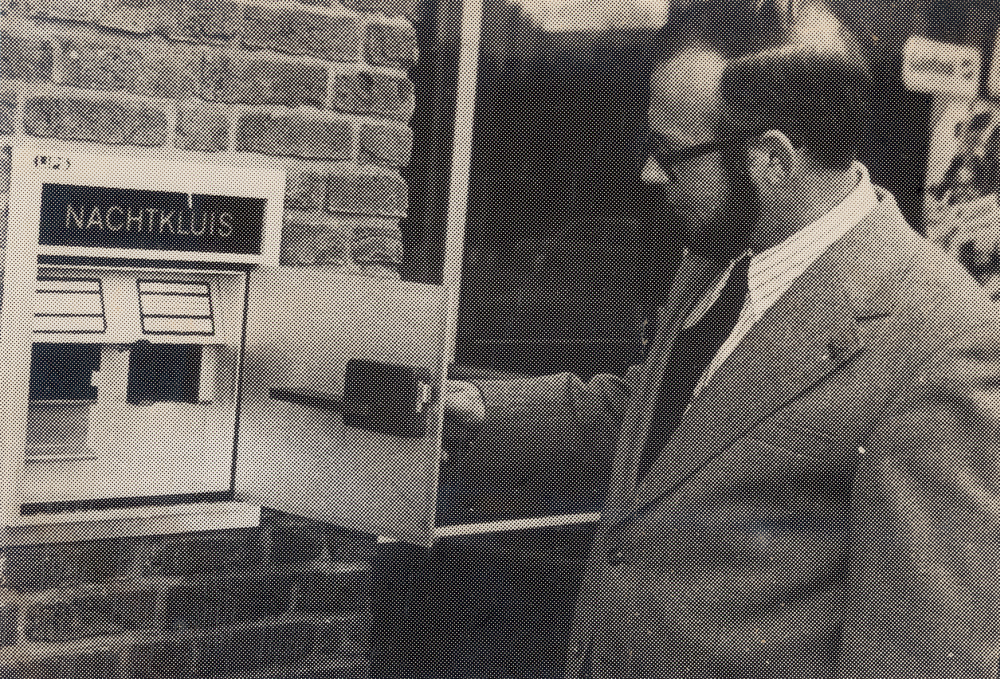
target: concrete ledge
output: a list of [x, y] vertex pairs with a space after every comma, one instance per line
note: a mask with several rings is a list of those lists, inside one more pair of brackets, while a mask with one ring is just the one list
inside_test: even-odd
[[41, 544], [151, 535], [164, 535], [225, 529], [256, 527], [260, 522], [260, 507], [240, 502], [220, 502], [216, 503], [183, 504], [162, 506], [16, 516], [7, 528], [5, 546]]

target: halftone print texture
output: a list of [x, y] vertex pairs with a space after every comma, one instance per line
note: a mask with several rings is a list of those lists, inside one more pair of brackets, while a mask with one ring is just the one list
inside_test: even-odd
[[[582, 579], [575, 606], [558, 629], [568, 677], [996, 677], [998, 672], [996, 559], [1000, 530], [998, 470], [994, 444], [1000, 431], [1000, 325], [996, 308], [957, 256], [923, 237], [919, 206], [927, 156], [928, 102], [902, 89], [897, 55], [909, 34], [985, 47], [996, 38], [996, 19], [946, 3], [928, 6], [836, 2], [828, 13], [811, 2], [708, 2], [712, 16], [699, 16], [696, 2], [673, 2], [676, 48], [665, 42], [658, 67], [628, 83], [628, 41], [619, 35], [611, 47], [555, 25], [554, 15], [579, 28], [574, 3], [529, 5], [542, 31], [516, 12], [492, 48], [494, 75], [517, 72], [493, 86], [536, 96], [529, 107], [477, 112], [495, 130], [474, 137], [493, 164], [473, 169], [465, 254], [502, 281], [471, 268], [463, 279], [486, 312], [465, 307], [467, 321], [490, 333], [489, 308], [502, 329], [489, 335], [509, 353], [483, 354], [482, 367], [545, 376], [494, 379], [468, 371], [486, 413], [467, 455], [506, 487], [490, 484], [496, 514], [543, 506], [579, 507], [561, 497], [607, 486], [587, 556], [576, 550], [562, 568]], [[684, 339], [719, 296], [726, 263], [751, 250], [750, 288], [736, 339], [690, 400], [680, 398], [677, 428], [665, 435], [644, 473], [637, 472], [659, 398], [682, 378], [673, 368]], [[952, 225], [973, 265], [992, 262], [997, 186], [987, 182], [993, 123], [967, 116], [978, 140], [962, 142], [976, 199], [963, 227]], [[635, 368], [577, 359], [579, 354], [527, 358], [518, 354], [516, 340], [540, 354], [598, 316], [601, 303], [630, 324], [632, 335], [590, 335], [640, 357]], [[847, 103], [866, 94], [836, 53], [863, 49], [876, 82], [871, 116], [849, 120]], [[591, 85], [586, 74], [608, 59], [619, 66], [614, 94]], [[597, 276], [585, 263], [586, 238], [600, 241], [611, 270]], [[634, 89], [649, 89], [648, 118], [623, 105], [607, 116], [607, 101], [626, 102]], [[629, 258], [647, 267], [649, 295], [629, 294]], [[670, 242], [689, 246], [672, 278], [654, 267], [671, 256]], [[518, 179], [527, 207], [487, 199]], [[631, 203], [606, 187], [626, 171], [634, 187]], [[648, 122], [657, 152], [631, 152]], [[501, 248], [515, 249], [530, 274], [520, 275]], [[592, 30], [614, 35], [615, 23], [594, 14]], [[514, 154], [512, 138], [549, 140]], [[458, 347], [477, 343], [460, 316]], [[587, 281], [586, 289], [571, 289], [553, 271]], [[528, 313], [535, 308], [562, 314], [562, 325]], [[481, 101], [512, 100], [480, 89]], [[837, 22], [858, 33], [855, 46]], [[559, 255], [578, 265], [559, 270]], [[609, 219], [601, 200], [619, 208]], [[618, 130], [631, 115], [632, 135]], [[563, 81], [541, 86], [554, 71]], [[561, 538], [546, 534], [550, 550]], [[719, 139], [730, 128], [742, 135]]]
[[[902, 92], [896, 57], [909, 34], [987, 48], [998, 28], [990, 3], [832, 0], [829, 14], [807, 0], [711, 0], [716, 19], [698, 19], [695, 0], [484, 0], [454, 375], [465, 387], [429, 397], [463, 394], [466, 413], [445, 412], [445, 438], [458, 420], [473, 437], [450, 445], [441, 465], [437, 510], [452, 535], [426, 551], [302, 516], [352, 471], [365, 480], [358, 507], [405, 500], [409, 517], [429, 508], [434, 490], [400, 444], [324, 423], [314, 404], [336, 404], [336, 390], [304, 390], [282, 404], [282, 434], [366, 446], [355, 471], [308, 445], [295, 453], [330, 475], [303, 475], [273, 459], [262, 473], [296, 502], [263, 510], [260, 526], [117, 538], [101, 534], [4, 548], [0, 614], [0, 677], [19, 679], [369, 679], [481, 679], [994, 678], [1000, 655], [1000, 478], [995, 447], [1000, 435], [1000, 317], [979, 284], [996, 281], [996, 124], [990, 104], [971, 105], [950, 177], [923, 190], [929, 103]], [[0, 8], [0, 231], [7, 232], [12, 146], [50, 148], [56, 163], [82, 149], [147, 164], [161, 157], [286, 170], [281, 264], [312, 282], [328, 270], [393, 286], [401, 271], [424, 270], [416, 243], [446, 188], [417, 152], [449, 154], [415, 140], [441, 123], [436, 78], [449, 78], [459, 43], [418, 0], [5, 0]], [[857, 134], [859, 164], [839, 173], [810, 163], [809, 153], [840, 148], [841, 134], [816, 140], [815, 130], [844, 110], [830, 87], [791, 96], [809, 60], [844, 38], [838, 20], [855, 32], [877, 78], [871, 134]], [[713, 309], [725, 282], [719, 271], [750, 249], [750, 294], [721, 360], [712, 361], [640, 476], [637, 470], [659, 396], [668, 393], [683, 331]], [[35, 395], [62, 395], [28, 416], [28, 447], [67, 447], [89, 436], [94, 374], [129, 366], [129, 352], [46, 349]], [[640, 142], [651, 127], [662, 157], [718, 139], [718, 68], [769, 32], [796, 36], [768, 59], [743, 58], [747, 77], [770, 67], [771, 88], [737, 77], [743, 109], [769, 111], [748, 137], [661, 166]], [[197, 407], [212, 385], [184, 383], [233, 366], [206, 364], [209, 351], [145, 351], [161, 360], [132, 394], [170, 393], [169, 407]], [[650, 39], [669, 14], [686, 20], [704, 52], [657, 91]], [[130, 490], [115, 498], [87, 498], [83, 476], [71, 502], [61, 495], [25, 508], [56, 523], [69, 512], [109, 506], [126, 520], [144, 511]], [[257, 327], [266, 331], [269, 303], [280, 335], [308, 337], [323, 326], [315, 298], [299, 313], [277, 298], [258, 301]], [[407, 496], [377, 484], [387, 456], [415, 481]], [[91, 312], [79, 286], [70, 317], [102, 321], [115, 309]], [[64, 478], [88, 460], [36, 458], [28, 472], [59, 464]], [[431, 312], [412, 318], [413, 332], [436, 333]], [[726, 59], [713, 59], [705, 30], [726, 43]], [[809, 122], [793, 132], [778, 122], [790, 110]], [[315, 363], [325, 354], [319, 345], [301, 349]], [[164, 445], [162, 432], [150, 431], [151, 448]], [[406, 358], [413, 346], [383, 348]], [[192, 477], [205, 463], [191, 455]]]
[[[410, 163], [417, 92], [409, 74], [418, 58], [415, 25], [420, 7], [412, 0], [277, 1], [189, 0], [34, 0], [0, 3], [0, 213], [6, 243], [12, 146], [37, 145], [53, 167], [81, 153], [122, 157], [122, 173], [156, 164], [157, 158], [285, 170], [287, 178], [280, 260], [288, 270], [390, 284], [403, 263], [401, 219], [409, 212], [409, 188], [400, 171]], [[366, 678], [372, 676], [372, 569], [377, 536], [265, 509], [260, 527], [204, 530], [178, 524], [172, 534], [124, 537], [79, 533], [84, 538], [4, 549], [4, 589], [0, 590], [0, 676], [21, 679], [309, 677]], [[40, 364], [31, 389], [37, 400], [28, 418], [29, 475], [45, 469], [65, 480], [80, 469], [78, 484], [25, 508], [39, 520], [58, 522], [69, 512], [98, 509], [121, 517], [113, 522], [125, 534], [143, 533], [129, 522], [145, 513], [151, 486], [183, 487], [185, 478], [162, 479], [154, 450], [170, 446], [156, 426], [126, 456], [143, 471], [97, 498], [88, 492], [88, 449], [100, 400], [117, 398], [135, 416], [121, 426], [122, 438], [135, 436], [137, 425], [167, 411], [195, 413], [185, 437], [204, 436], [206, 448], [233, 447], [232, 422], [213, 425], [210, 400], [234, 399], [238, 357], [224, 348], [227, 298], [209, 276], [156, 275], [177, 294], [167, 299], [146, 284], [132, 309], [116, 308], [92, 271], [64, 293], [65, 280], [47, 286], [39, 328], [99, 333], [120, 314], [134, 312], [135, 327], [160, 333], [130, 364], [129, 356], [140, 348], [48, 343], [34, 352]], [[314, 301], [315, 316], [299, 315], [290, 321], [305, 338], [325, 308]], [[192, 481], [203, 476], [208, 456], [192, 452], [187, 463]], [[159, 503], [218, 500], [211, 492], [158, 499]], [[206, 339], [193, 345], [169, 337], [192, 332]], [[60, 452], [74, 447], [82, 452], [75, 460]]]

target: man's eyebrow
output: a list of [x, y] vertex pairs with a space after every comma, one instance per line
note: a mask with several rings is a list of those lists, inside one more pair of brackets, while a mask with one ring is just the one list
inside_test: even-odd
[[671, 150], [682, 148], [682, 144], [680, 144], [676, 138], [666, 135], [654, 130], [648, 129], [649, 141], [654, 141], [659, 145]]

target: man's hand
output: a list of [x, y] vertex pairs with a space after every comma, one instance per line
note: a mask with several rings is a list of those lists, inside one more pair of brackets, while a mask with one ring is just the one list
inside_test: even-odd
[[445, 403], [443, 437], [446, 444], [460, 444], [469, 442], [477, 435], [485, 420], [485, 405], [479, 390], [473, 383], [451, 380], [446, 380], [445, 385]]

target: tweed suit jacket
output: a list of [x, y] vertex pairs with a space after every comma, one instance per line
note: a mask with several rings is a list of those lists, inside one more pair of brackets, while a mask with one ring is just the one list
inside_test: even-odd
[[537, 474], [555, 484], [570, 483], [582, 473], [611, 474], [610, 487], [580, 592], [567, 655], [566, 676], [642, 679], [996, 678], [1000, 648], [1000, 319], [983, 293], [953, 260], [909, 229], [890, 194], [877, 188], [878, 207], [818, 258], [756, 324], [693, 400], [678, 428], [641, 482], [636, 481], [636, 467], [673, 340], [712, 276], [705, 262], [686, 256], [671, 288], [650, 357], [624, 378], [602, 375], [586, 383], [568, 374], [520, 380], [477, 382], [487, 407], [487, 421], [474, 446], [486, 475]]

